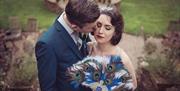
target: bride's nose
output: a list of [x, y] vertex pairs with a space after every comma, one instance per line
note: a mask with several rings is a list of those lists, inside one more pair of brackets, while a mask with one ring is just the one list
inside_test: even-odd
[[104, 29], [103, 26], [100, 28], [99, 29], [99, 33], [103, 33], [104, 30], [102, 29]]

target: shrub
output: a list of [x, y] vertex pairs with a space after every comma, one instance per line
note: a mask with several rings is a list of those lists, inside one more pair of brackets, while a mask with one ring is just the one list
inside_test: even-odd
[[145, 68], [147, 69], [155, 75], [161, 78], [162, 78], [168, 82], [172, 83], [176, 82], [180, 82], [180, 77], [179, 79], [180, 75], [180, 71], [176, 69], [178, 68], [175, 67], [177, 67], [174, 63], [167, 58], [161, 57], [163, 56], [159, 56], [155, 58], [146, 57], [144, 60], [148, 62], [149, 64], [150, 65]]
[[170, 60], [178, 62], [176, 61], [179, 61], [180, 63], [180, 31], [170, 31], [172, 32], [168, 32], [164, 37], [162, 43], [166, 48], [166, 50], [164, 52]]
[[9, 78], [9, 85], [13, 87], [24, 86], [31, 86], [36, 79], [37, 75], [36, 66], [36, 64], [32, 56], [26, 55], [25, 55], [18, 61], [20, 62], [15, 63], [12, 68], [10, 77]]

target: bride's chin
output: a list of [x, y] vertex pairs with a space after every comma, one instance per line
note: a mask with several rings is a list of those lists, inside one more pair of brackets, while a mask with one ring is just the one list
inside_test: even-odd
[[96, 42], [99, 44], [104, 44], [104, 42], [98, 41]]
[[102, 39], [97, 39], [95, 40], [99, 43], [103, 43], [105, 41]]
[[99, 39], [97, 39], [96, 42], [102, 44], [104, 43], [104, 41]]

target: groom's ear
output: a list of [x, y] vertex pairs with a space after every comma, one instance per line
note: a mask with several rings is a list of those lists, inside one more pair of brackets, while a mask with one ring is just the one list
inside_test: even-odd
[[71, 28], [75, 31], [78, 31], [80, 29], [79, 26], [75, 25], [76, 24], [71, 24]]

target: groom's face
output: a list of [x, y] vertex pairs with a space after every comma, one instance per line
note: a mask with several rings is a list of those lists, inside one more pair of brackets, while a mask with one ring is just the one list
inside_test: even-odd
[[79, 28], [79, 32], [85, 33], [94, 32], [96, 29], [96, 22], [92, 23], [88, 23], [86, 24], [81, 28]]

